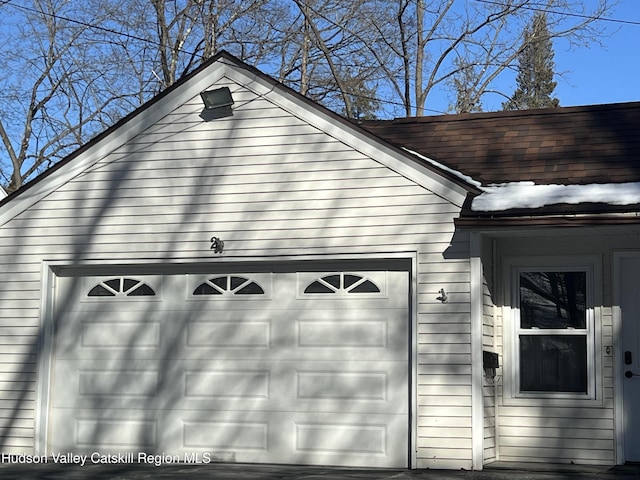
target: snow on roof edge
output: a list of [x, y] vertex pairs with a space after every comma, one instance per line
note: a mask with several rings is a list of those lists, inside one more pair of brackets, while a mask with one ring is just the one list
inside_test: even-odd
[[450, 173], [483, 191], [472, 200], [471, 210], [481, 212], [494, 212], [515, 209], [534, 209], [556, 204], [567, 204], [598, 203], [619, 206], [640, 204], [640, 182], [593, 184], [575, 184], [571, 185], [555, 184], [537, 184], [532, 181], [524, 181], [485, 185], [465, 174], [403, 146], [404, 150], [442, 170]]
[[490, 185], [482, 187], [483, 192], [472, 200], [471, 211], [490, 212], [521, 208], [539, 208], [555, 204], [568, 204], [599, 203], [611, 205], [627, 205], [640, 204], [640, 182], [597, 184], [564, 185], [558, 184], [539, 185], [531, 181], [516, 182]]

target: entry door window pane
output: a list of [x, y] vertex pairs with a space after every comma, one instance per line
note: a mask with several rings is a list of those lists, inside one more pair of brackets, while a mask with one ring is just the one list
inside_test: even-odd
[[587, 393], [588, 384], [587, 369], [587, 337], [583, 335], [520, 335], [520, 390], [524, 392], [560, 392]]

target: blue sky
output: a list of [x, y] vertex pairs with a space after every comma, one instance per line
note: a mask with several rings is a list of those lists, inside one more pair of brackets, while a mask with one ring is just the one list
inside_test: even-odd
[[[599, 38], [599, 42], [593, 41], [589, 44], [570, 47], [569, 42], [563, 39], [554, 41], [554, 56], [556, 71], [563, 74], [556, 76], [557, 85], [554, 95], [560, 102], [560, 106], [574, 106], [626, 102], [640, 102], [640, 0], [606, 0], [615, 4], [598, 27], [604, 28], [604, 35]], [[452, 91], [433, 91], [427, 102], [427, 115], [436, 115], [451, 112]], [[503, 94], [514, 93], [516, 86], [515, 73], [505, 72], [494, 81], [493, 88]], [[502, 109], [502, 104], [505, 100], [504, 95], [490, 94], [484, 95], [482, 107], [484, 111], [497, 111]], [[598, 5], [598, 0], [581, 0], [587, 10]]]
[[[603, 46], [593, 44], [588, 47], [582, 47], [569, 51], [566, 44], [554, 44], [556, 71], [566, 72], [562, 78], [557, 78], [556, 96], [562, 106], [586, 105], [635, 101], [640, 101], [640, 0], [620, 0], [608, 18], [636, 23], [603, 22], [610, 35], [602, 39]], [[587, 4], [593, 0], [585, 0]]]

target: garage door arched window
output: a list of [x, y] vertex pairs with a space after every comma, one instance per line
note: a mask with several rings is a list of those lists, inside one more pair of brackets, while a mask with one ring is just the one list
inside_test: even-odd
[[263, 288], [257, 283], [249, 278], [231, 275], [212, 278], [202, 283], [193, 291], [193, 295], [199, 296], [202, 295], [262, 295], [265, 293]]
[[156, 294], [154, 290], [147, 284], [139, 280], [131, 278], [119, 277], [101, 282], [91, 288], [88, 294], [88, 297], [122, 297], [155, 296]]
[[310, 283], [304, 290], [304, 294], [329, 294], [344, 293], [348, 294], [367, 293], [381, 293], [380, 288], [373, 282], [365, 277], [355, 274], [337, 273], [324, 276]]

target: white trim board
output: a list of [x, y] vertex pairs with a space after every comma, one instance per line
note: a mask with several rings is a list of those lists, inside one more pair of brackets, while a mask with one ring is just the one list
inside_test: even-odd
[[482, 252], [482, 238], [479, 233], [473, 232], [470, 235], [470, 271], [471, 335], [472, 407], [472, 461], [474, 470], [482, 470], [484, 461], [484, 413], [483, 378], [483, 338], [482, 334], [483, 324], [483, 297]]
[[46, 449], [48, 437], [48, 412], [50, 407], [51, 377], [51, 363], [53, 356], [52, 344], [53, 334], [53, 323], [55, 307], [55, 287], [56, 275], [47, 262], [43, 262], [42, 269], [40, 330], [41, 334], [38, 340], [38, 369], [36, 391], [36, 399], [34, 451], [35, 456], [42, 456], [47, 454]]
[[297, 266], [306, 264], [313, 269], [323, 270], [342, 267], [348, 270], [363, 262], [368, 262], [373, 267], [384, 269], [386, 264], [394, 269], [403, 270], [409, 273], [409, 295], [407, 307], [409, 318], [409, 375], [408, 396], [409, 406], [408, 445], [407, 460], [409, 468], [417, 469], [417, 389], [418, 367], [417, 342], [418, 321], [417, 310], [417, 283], [418, 253], [414, 252], [396, 253], [386, 254], [381, 253], [360, 255], [356, 258], [348, 254], [326, 256], [322, 255], [298, 257], [222, 258], [196, 258], [179, 262], [158, 263], [141, 260], [124, 265], [115, 261], [42, 261], [42, 302], [40, 323], [42, 335], [40, 339], [40, 354], [38, 360], [37, 388], [35, 421], [36, 425], [35, 455], [45, 455], [48, 443], [48, 425], [51, 405], [50, 400], [52, 384], [51, 368], [53, 359], [54, 318], [56, 289], [56, 280], [59, 274], [68, 275], [93, 274], [116, 271], [120, 269], [155, 272], [164, 271], [172, 271], [183, 272], [210, 267], [209, 271], [229, 267], [233, 270], [244, 266], [244, 270], [260, 270], [274, 265], [287, 263]]

